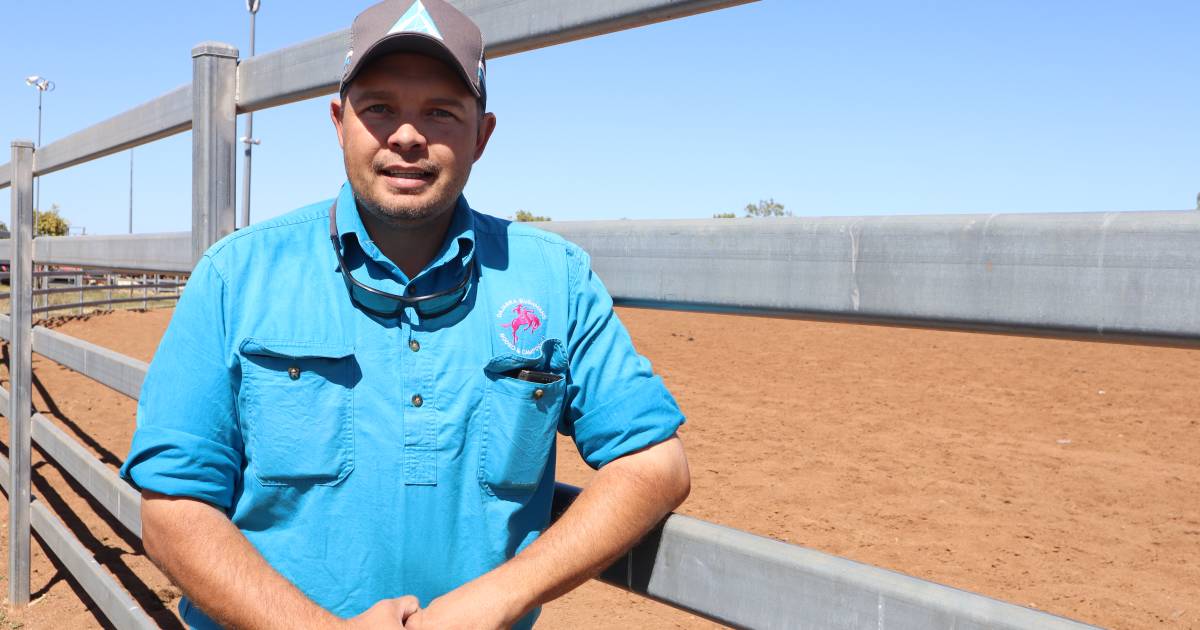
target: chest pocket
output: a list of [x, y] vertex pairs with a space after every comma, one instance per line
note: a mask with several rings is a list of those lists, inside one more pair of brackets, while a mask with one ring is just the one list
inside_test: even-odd
[[[508, 354], [495, 357], [483, 368], [488, 379], [485, 406], [485, 428], [482, 434], [479, 475], [484, 488], [494, 496], [520, 499], [532, 493], [542, 480], [555, 440], [555, 434], [563, 408], [566, 360], [561, 342], [555, 338], [543, 342], [541, 356], [530, 357]], [[521, 370], [530, 370], [555, 380], [549, 383], [517, 378]]]
[[246, 441], [248, 466], [263, 485], [295, 485], [300, 484], [335, 485], [353, 470], [352, 388], [362, 376], [351, 346], [311, 342], [247, 339], [239, 346], [242, 377], [238, 405]]

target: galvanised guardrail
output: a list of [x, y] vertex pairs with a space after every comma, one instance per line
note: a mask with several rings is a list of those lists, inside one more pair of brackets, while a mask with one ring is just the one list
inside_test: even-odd
[[[742, 221], [554, 223], [544, 225], [586, 246], [618, 303], [659, 308], [724, 311], [1190, 345], [1200, 339], [1196, 285], [1200, 214], [1164, 213], [1158, 216], [1117, 213], [1095, 216], [908, 217]], [[30, 448], [33, 441], [133, 533], [140, 535], [140, 504], [135, 491], [43, 416], [31, 413], [31, 352], [36, 352], [135, 398], [145, 374], [145, 363], [32, 324], [32, 262], [187, 272], [207, 247], [234, 228], [235, 115], [335, 92], [348, 32], [340, 31], [280, 51], [240, 61], [233, 46], [209, 42], [193, 48], [193, 83], [46, 146], [35, 155], [31, 142], [13, 142], [11, 162], [0, 166], [0, 188], [12, 187], [14, 237], [0, 246], [0, 256], [13, 259], [11, 315], [0, 320], [0, 332], [11, 344], [10, 457], [0, 478], [10, 498], [10, 602], [21, 605], [29, 598], [29, 528], [31, 523], [116, 627], [152, 627], [150, 620], [40, 501], [30, 502]], [[601, 579], [722, 623], [744, 627], [881, 628], [1082, 628], [1087, 626], [1049, 614], [675, 514], [603, 575]], [[193, 132], [192, 231], [178, 234], [32, 239], [32, 178], [188, 130]], [[747, 2], [743, 0], [463, 0], [455, 3], [480, 23], [491, 58]], [[574, 497], [575, 489], [559, 485], [555, 506], [559, 511]]]
[[[683, 515], [672, 514], [652, 533], [603, 573], [600, 580], [727, 625], [754, 628], [1039, 628], [1068, 630], [1090, 627], [1063, 618], [894, 572], [710, 523]], [[94, 499], [135, 535], [140, 536], [140, 497], [132, 487], [41, 414], [33, 414], [33, 438], [42, 450], [85, 488]], [[33, 350], [135, 399], [148, 364], [39, 326], [33, 330]], [[579, 494], [579, 488], [558, 483], [553, 514], [557, 518]], [[92, 589], [102, 589], [108, 574], [96, 565], [96, 574], [78, 579], [94, 582]], [[0, 335], [11, 330], [9, 320], [0, 315]], [[0, 397], [8, 403], [8, 393], [0, 389]]]

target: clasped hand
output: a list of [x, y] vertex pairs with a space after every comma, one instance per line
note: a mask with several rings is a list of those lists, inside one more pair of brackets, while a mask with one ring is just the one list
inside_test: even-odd
[[469, 585], [435, 599], [425, 608], [421, 608], [416, 597], [410, 596], [381, 600], [358, 616], [348, 619], [345, 628], [350, 630], [402, 629], [413, 630], [503, 630], [511, 625], [506, 606], [490, 597], [481, 597], [482, 593], [463, 592]]

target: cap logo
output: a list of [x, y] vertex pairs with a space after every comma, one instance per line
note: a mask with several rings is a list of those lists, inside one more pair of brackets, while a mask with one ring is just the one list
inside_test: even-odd
[[419, 33], [431, 36], [439, 40], [445, 41], [433, 20], [421, 1], [417, 0], [395, 23], [388, 32], [388, 35], [407, 32]]

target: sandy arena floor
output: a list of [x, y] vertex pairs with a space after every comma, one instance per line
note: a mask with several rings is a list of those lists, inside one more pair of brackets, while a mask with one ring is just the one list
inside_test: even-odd
[[[693, 493], [680, 512], [1108, 627], [1200, 629], [1200, 351], [728, 316], [620, 310], [635, 340], [670, 385], [690, 419], [682, 433], [693, 469]], [[54, 465], [35, 456], [34, 490], [166, 628], [182, 627], [173, 610], [180, 593], [142, 556], [138, 541], [84, 500]], [[134, 424], [135, 402], [35, 355], [35, 404], [115, 469], [127, 451]], [[594, 582], [546, 607], [541, 628], [710, 627], [693, 617]], [[0, 613], [2, 628], [104, 628], [61, 569], [35, 543], [34, 604], [24, 611]], [[123, 312], [61, 323], [58, 329], [146, 361], [151, 357], [171, 311]], [[583, 486], [590, 476], [569, 443], [560, 443], [561, 480]], [[0, 531], [7, 534], [7, 503], [1, 500], [4, 520]]]

